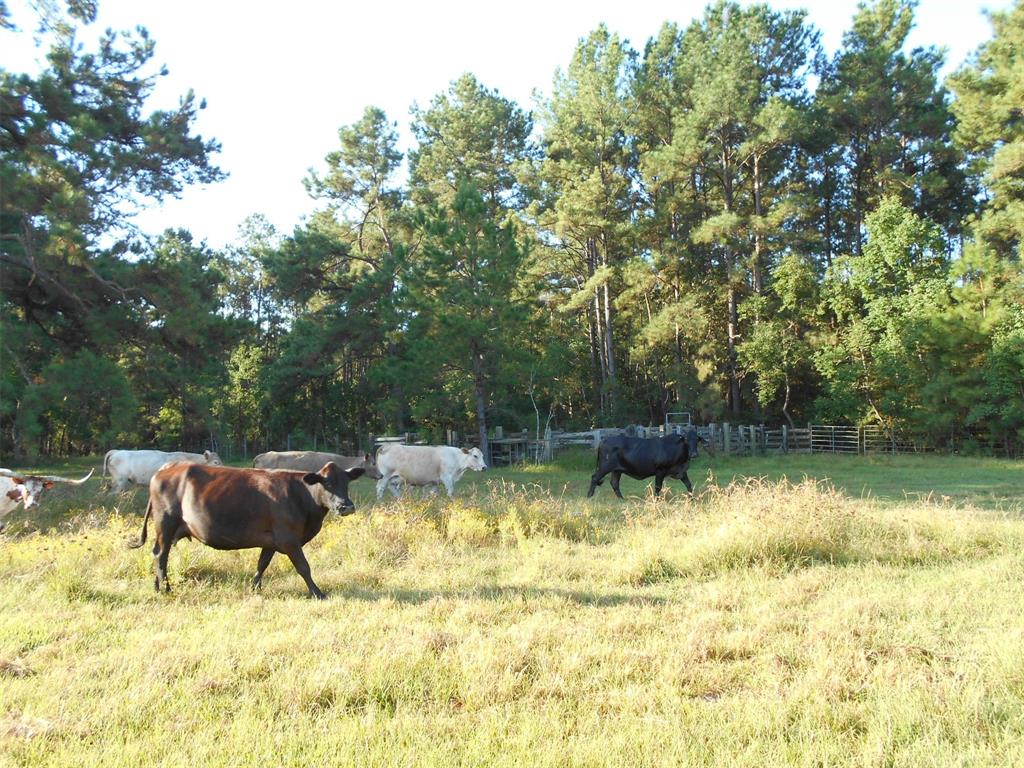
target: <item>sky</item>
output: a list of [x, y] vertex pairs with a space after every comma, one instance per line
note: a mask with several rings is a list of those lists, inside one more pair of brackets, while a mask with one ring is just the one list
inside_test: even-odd
[[[572, 0], [522, 0], [512, 5], [473, 0], [325, 2], [314, 0], [219, 2], [215, 0], [100, 0], [96, 30], [146, 27], [156, 43], [155, 64], [168, 67], [149, 104], [154, 108], [172, 107], [189, 88], [208, 103], [196, 121], [194, 132], [222, 143], [215, 162], [230, 175], [223, 183], [187, 188], [180, 198], [146, 208], [134, 221], [145, 232], [156, 234], [167, 228], [184, 228], [217, 249], [237, 239], [238, 226], [249, 214], [262, 213], [284, 235], [318, 207], [301, 184], [311, 169], [323, 170], [325, 156], [338, 147], [338, 128], [357, 122], [368, 105], [380, 107], [399, 126], [403, 151], [409, 148], [410, 107], [425, 107], [463, 73], [472, 72], [482, 84], [530, 111], [550, 90], [556, 70], [566, 68], [578, 41], [602, 23], [639, 51], [667, 20], [683, 26], [703, 14], [706, 0]], [[1013, 0], [920, 0], [907, 48], [933, 45], [947, 49], [945, 75], [955, 70], [992, 32], [983, 11], [1008, 9]], [[805, 8], [830, 56], [838, 47], [856, 9], [857, 0], [769, 0], [774, 9]], [[44, 52], [32, 45], [34, 17], [25, 0], [8, 2], [14, 22], [25, 32], [0, 32], [0, 66], [12, 71], [37, 72]]]

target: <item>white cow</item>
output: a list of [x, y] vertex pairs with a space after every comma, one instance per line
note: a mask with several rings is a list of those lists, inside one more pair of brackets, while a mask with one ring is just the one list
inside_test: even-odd
[[147, 486], [151, 478], [164, 464], [186, 462], [222, 466], [221, 458], [214, 452], [205, 450], [202, 454], [183, 452], [166, 452], [154, 450], [110, 450], [105, 456], [102, 475], [105, 477], [109, 468], [111, 479], [111, 490], [124, 491], [131, 483]]
[[0, 469], [0, 532], [4, 528], [6, 516], [15, 510], [19, 504], [23, 504], [26, 511], [38, 505], [41, 493], [58, 482], [80, 485], [87, 481], [92, 475], [94, 470], [90, 470], [86, 476], [79, 480], [73, 480], [56, 476], [34, 475], [16, 472], [5, 469]]
[[386, 488], [390, 487], [394, 497], [399, 495], [396, 484], [401, 483], [413, 486], [427, 486], [443, 484], [449, 496], [453, 495], [454, 485], [469, 468], [478, 472], [487, 468], [480, 448], [462, 449], [449, 446], [409, 446], [395, 443], [382, 446], [377, 453], [377, 464], [381, 477], [376, 486], [377, 498], [381, 499]]

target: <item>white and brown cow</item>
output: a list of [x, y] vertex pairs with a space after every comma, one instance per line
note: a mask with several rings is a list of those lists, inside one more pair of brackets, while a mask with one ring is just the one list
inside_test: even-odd
[[397, 497], [399, 493], [396, 486], [403, 484], [411, 486], [429, 486], [444, 485], [449, 497], [453, 495], [454, 485], [467, 470], [481, 471], [487, 468], [480, 448], [463, 449], [449, 446], [413, 446], [398, 444], [388, 444], [381, 447], [377, 454], [377, 466], [381, 474], [376, 490], [378, 499], [382, 499], [385, 489], [390, 487], [392, 494]]
[[80, 485], [86, 482], [93, 474], [93, 469], [84, 477], [78, 480], [73, 480], [57, 476], [39, 475], [12, 471], [7, 469], [0, 469], [0, 532], [4, 528], [5, 518], [21, 504], [27, 510], [37, 506], [43, 491], [50, 488], [56, 483], [66, 483], [74, 485]]
[[164, 464], [186, 462], [222, 466], [221, 458], [214, 452], [205, 450], [202, 454], [183, 452], [167, 452], [155, 450], [122, 450], [116, 449], [107, 452], [104, 459], [102, 476], [105, 477], [109, 468], [111, 480], [111, 489], [115, 491], [124, 491], [132, 484], [148, 486], [150, 479]]

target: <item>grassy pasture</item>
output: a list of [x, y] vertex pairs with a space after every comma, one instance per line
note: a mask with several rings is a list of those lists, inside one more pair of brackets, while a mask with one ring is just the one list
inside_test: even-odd
[[[307, 550], [315, 578], [331, 599], [314, 603], [285, 558], [274, 559], [259, 595], [247, 589], [257, 552], [217, 552], [192, 542], [179, 542], [170, 559], [171, 597], [154, 594], [149, 549], [126, 550], [124, 542], [137, 536], [146, 493], [106, 494], [93, 479], [81, 494], [56, 489], [36, 515], [17, 511], [0, 537], [0, 765], [529, 765], [752, 765], [1024, 765], [1024, 463], [953, 457], [856, 458], [852, 457], [700, 458], [691, 473], [699, 494], [650, 498], [646, 483], [623, 479], [624, 503], [615, 499], [606, 481], [591, 502], [584, 499], [594, 456], [582, 451], [548, 465], [465, 476], [453, 501], [415, 497], [377, 505], [370, 481], [353, 484], [357, 514], [329, 521]], [[99, 463], [94, 459], [39, 468], [73, 474]]]

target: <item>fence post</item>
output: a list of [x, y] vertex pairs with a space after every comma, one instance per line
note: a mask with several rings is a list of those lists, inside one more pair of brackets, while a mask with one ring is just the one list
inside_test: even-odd
[[730, 425], [728, 422], [724, 422], [722, 426], [723, 432], [723, 453], [728, 456], [730, 452], [731, 435], [730, 437]]
[[602, 429], [598, 428], [592, 431], [592, 446], [595, 450], [599, 447], [601, 438], [601, 430]]

